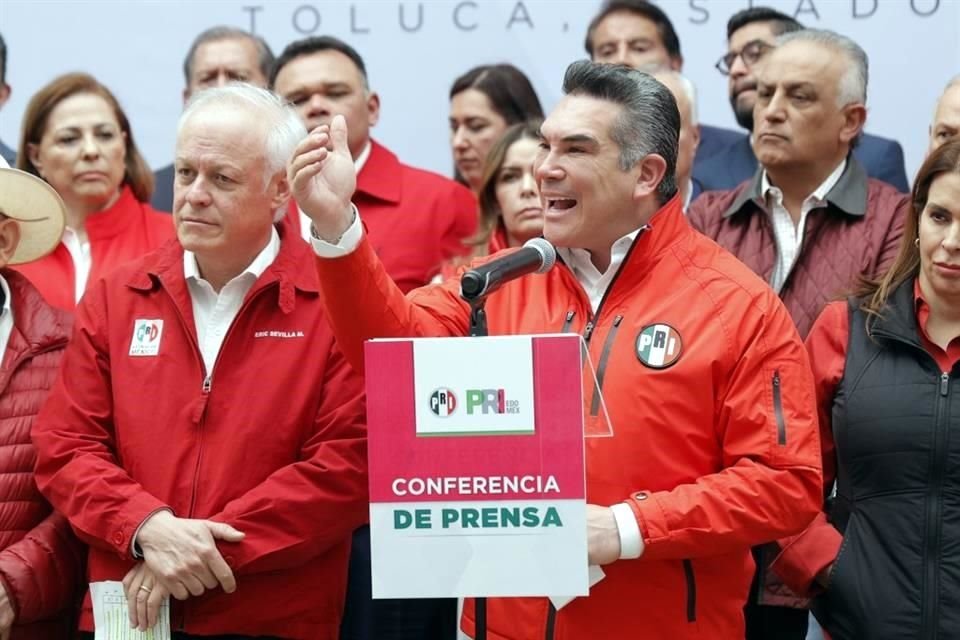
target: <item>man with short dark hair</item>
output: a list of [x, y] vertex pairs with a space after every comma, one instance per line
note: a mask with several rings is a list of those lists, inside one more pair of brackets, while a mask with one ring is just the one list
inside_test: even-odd
[[[682, 70], [683, 62], [679, 38], [671, 21], [664, 11], [654, 4], [645, 0], [607, 0], [589, 25], [585, 41], [585, 48], [593, 62], [620, 63], [635, 68], [653, 65], [678, 71]], [[694, 159], [695, 165], [737, 141], [742, 135], [735, 131], [701, 124], [699, 141]]]
[[[681, 209], [674, 175], [681, 118], [669, 89], [648, 75], [625, 67], [581, 61], [570, 65], [564, 79], [564, 97], [542, 125], [540, 150], [534, 164], [544, 210], [544, 235], [563, 257], [548, 273], [508, 282], [489, 296], [486, 307], [491, 335], [582, 332], [593, 361], [599, 363], [597, 394], [602, 393], [614, 436], [589, 440], [586, 451], [588, 563], [604, 566], [606, 577], [592, 588], [590, 595], [557, 609], [547, 598], [489, 598], [486, 608], [487, 637], [502, 640], [593, 640], [601, 638], [738, 638], [743, 636], [743, 609], [752, 573], [750, 546], [805, 527], [821, 503], [820, 459], [813, 386], [803, 346], [784, 307], [769, 288], [737, 260], [689, 227]], [[336, 301], [329, 313], [339, 343], [355, 368], [363, 369], [363, 340], [378, 336], [464, 336], [469, 330], [470, 306], [460, 298], [457, 280], [421, 289], [406, 296], [387, 278], [363, 228], [363, 210], [351, 205], [354, 181], [345, 120], [338, 117], [302, 142], [287, 169], [296, 199], [312, 221], [313, 246], [324, 297]], [[662, 350], [653, 355], [638, 339], [657, 331]], [[463, 625], [469, 635], [476, 630], [473, 602], [466, 603]], [[585, 420], [598, 425], [597, 400], [585, 397]]]
[[[183, 103], [187, 103], [193, 94], [203, 89], [223, 86], [231, 82], [242, 82], [265, 88], [274, 60], [274, 56], [269, 46], [263, 38], [234, 27], [216, 26], [201, 32], [191, 44], [183, 63], [184, 80]], [[164, 212], [172, 211], [173, 202], [174, 168], [172, 164], [155, 171], [155, 188], [151, 203], [154, 209]]]
[[[757, 64], [775, 46], [775, 40], [779, 35], [803, 29], [803, 25], [789, 16], [768, 7], [754, 7], [737, 12], [729, 19], [727, 27], [728, 51], [716, 64], [717, 69], [728, 78], [730, 102], [738, 123], [749, 134], [738, 134], [737, 139], [723, 149], [695, 164], [694, 175], [705, 190], [725, 190], [732, 189], [756, 173], [757, 161], [750, 137], [755, 133], [753, 113], [757, 97], [755, 68]], [[869, 176], [885, 181], [902, 192], [909, 192], [902, 147], [895, 141], [862, 132], [854, 145], [854, 154]]]
[[[306, 38], [289, 44], [278, 58], [270, 76], [270, 87], [294, 106], [309, 131], [329, 122], [338, 113], [346, 118], [350, 133], [349, 146], [358, 174], [356, 201], [366, 212], [365, 219], [371, 239], [390, 276], [405, 291], [427, 284], [439, 271], [444, 262], [468, 252], [464, 240], [474, 233], [477, 221], [476, 199], [469, 189], [443, 176], [404, 164], [390, 151], [371, 137], [371, 130], [379, 121], [380, 103], [378, 94], [371, 89], [364, 60], [353, 47], [339, 39], [327, 36]], [[309, 220], [293, 206], [287, 222], [305, 238], [309, 240]]]
[[[6, 103], [11, 94], [11, 88], [6, 79], [7, 59], [8, 54], [6, 44], [0, 33], [0, 109]], [[15, 166], [16, 151], [0, 141], [0, 155], [6, 162], [10, 166]]]

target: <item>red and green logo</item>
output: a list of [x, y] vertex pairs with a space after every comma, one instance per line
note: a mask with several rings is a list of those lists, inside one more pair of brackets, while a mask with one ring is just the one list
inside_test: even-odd
[[655, 369], [666, 369], [677, 362], [682, 352], [682, 339], [677, 330], [666, 324], [658, 323], [645, 326], [638, 335], [636, 341], [636, 353], [638, 358], [645, 366]]

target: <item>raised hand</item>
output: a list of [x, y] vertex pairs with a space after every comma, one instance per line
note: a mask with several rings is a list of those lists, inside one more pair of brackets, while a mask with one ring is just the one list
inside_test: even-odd
[[348, 146], [346, 122], [342, 115], [336, 115], [330, 124], [317, 127], [298, 145], [288, 166], [287, 173], [293, 196], [301, 210], [313, 221], [314, 227], [322, 239], [336, 243], [350, 225], [353, 217], [350, 201], [356, 187], [356, 169]]

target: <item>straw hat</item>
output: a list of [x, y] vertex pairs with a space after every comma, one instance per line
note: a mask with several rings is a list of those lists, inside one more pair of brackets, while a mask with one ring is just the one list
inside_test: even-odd
[[60, 241], [65, 227], [65, 205], [54, 189], [42, 179], [23, 171], [11, 168], [0, 157], [0, 214], [19, 222], [21, 230], [19, 244], [9, 264], [16, 265], [39, 259], [54, 250]]

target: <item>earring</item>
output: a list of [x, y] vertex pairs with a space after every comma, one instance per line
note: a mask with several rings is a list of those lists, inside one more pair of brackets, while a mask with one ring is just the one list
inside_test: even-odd
[[915, 246], [918, 248], [919, 248], [920, 242], [919, 237], [917, 237], [914, 242]]

